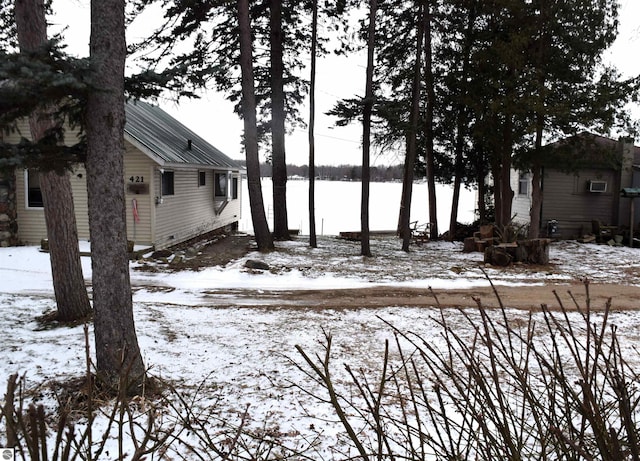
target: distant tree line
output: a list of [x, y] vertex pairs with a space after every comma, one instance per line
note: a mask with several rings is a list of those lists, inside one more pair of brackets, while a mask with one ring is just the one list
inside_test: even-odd
[[[362, 165], [344, 165], [316, 165], [314, 169], [315, 173], [315, 179], [338, 181], [362, 181]], [[370, 180], [375, 182], [400, 181], [403, 179], [403, 164], [384, 166], [379, 167], [373, 166], [370, 167]], [[307, 179], [309, 178], [309, 165], [287, 165], [287, 171], [289, 178], [298, 176]], [[260, 168], [261, 177], [272, 177], [272, 166], [268, 163], [261, 163]]]

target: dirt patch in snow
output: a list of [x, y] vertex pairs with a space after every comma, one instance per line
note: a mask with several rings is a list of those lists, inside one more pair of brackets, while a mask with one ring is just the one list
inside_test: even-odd
[[[470, 271], [486, 270], [496, 283], [496, 292], [489, 286], [461, 289], [426, 289], [392, 285], [379, 286], [375, 283], [390, 277], [401, 280], [401, 273], [408, 271], [403, 260], [404, 253], [392, 250], [396, 243], [391, 237], [374, 243], [391, 246], [378, 249], [390, 259], [383, 263], [375, 258], [362, 265], [353, 244], [330, 239], [323, 242], [325, 248], [311, 251], [300, 241], [283, 243], [273, 255], [256, 253], [252, 237], [245, 234], [224, 234], [193, 244], [198, 250], [195, 256], [182, 259], [178, 263], [161, 265], [161, 269], [166, 271], [199, 270], [215, 266], [223, 266], [248, 258], [263, 258], [270, 264], [272, 274], [296, 270], [308, 276], [329, 271], [337, 273], [362, 271], [372, 282], [372, 287], [347, 289], [261, 289], [207, 290], [204, 294], [207, 301], [220, 307], [241, 306], [245, 307], [332, 308], [373, 308], [395, 306], [420, 307], [471, 307], [480, 302], [487, 308], [499, 307], [501, 301], [505, 307], [532, 310], [539, 310], [543, 304], [554, 310], [563, 306], [572, 309], [577, 305], [583, 308], [587, 305], [587, 290], [577, 269], [566, 259], [566, 254], [584, 250], [584, 246], [573, 247], [571, 243], [560, 243], [561, 248], [552, 252], [561, 252], [561, 260], [545, 266], [514, 265], [491, 274], [491, 268], [483, 264], [477, 255], [465, 256], [457, 249], [442, 252], [433, 247], [444, 242], [431, 243], [414, 249], [414, 260], [407, 263], [417, 271], [429, 265], [439, 277], [446, 271], [449, 277], [465, 276]], [[640, 308], [640, 287], [635, 283], [640, 269], [632, 267], [623, 267], [620, 275], [604, 273], [607, 277], [589, 283], [588, 294], [592, 309], [602, 310], [611, 297], [612, 308], [622, 310]], [[500, 280], [505, 277], [511, 282], [524, 281], [523, 285], [513, 286]], [[339, 262], [330, 258], [345, 255], [347, 260]], [[592, 252], [607, 250], [594, 246]], [[603, 265], [603, 260], [597, 257], [595, 263]], [[448, 254], [453, 260], [444, 259]], [[579, 255], [574, 259], [585, 259]], [[281, 260], [281, 254], [288, 254]]]

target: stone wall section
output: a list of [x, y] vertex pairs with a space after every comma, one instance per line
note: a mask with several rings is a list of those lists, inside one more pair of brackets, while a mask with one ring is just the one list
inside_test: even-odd
[[16, 184], [14, 171], [4, 172], [0, 172], [0, 247], [14, 246], [19, 244], [18, 235], [17, 213], [16, 192]]

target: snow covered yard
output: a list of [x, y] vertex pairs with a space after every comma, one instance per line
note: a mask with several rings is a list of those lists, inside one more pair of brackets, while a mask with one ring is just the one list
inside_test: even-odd
[[[410, 307], [395, 305], [373, 309], [358, 308], [357, 298], [350, 307], [323, 309], [302, 305], [277, 305], [277, 293], [294, 290], [407, 286], [440, 290], [487, 286], [483, 268], [497, 286], [562, 283], [587, 277], [597, 282], [640, 285], [640, 250], [564, 242], [552, 244], [550, 266], [542, 268], [515, 267], [509, 270], [482, 267], [480, 254], [462, 254], [460, 245], [440, 241], [417, 247], [408, 255], [398, 250], [398, 241], [390, 237], [373, 240], [374, 258], [361, 258], [357, 243], [322, 237], [319, 249], [309, 249], [301, 238], [278, 244], [278, 251], [267, 255], [253, 253], [226, 266], [193, 271], [148, 273], [132, 270], [135, 317], [140, 346], [150, 373], [172, 384], [180, 394], [193, 401], [193, 407], [207, 413], [216, 431], [225, 425], [241, 424], [242, 416], [247, 410], [247, 427], [276, 434], [281, 442], [306, 452], [312, 459], [342, 457], [343, 430], [328, 404], [317, 401], [302, 389], [321, 396], [324, 390], [293, 362], [304, 364], [294, 346], [298, 345], [310, 354], [324, 355], [325, 332], [332, 336], [332, 372], [336, 385], [353, 398], [357, 394], [343, 363], [374, 377], [379, 373], [386, 339], [390, 342], [391, 360], [398, 367], [400, 359], [393, 331], [385, 321], [403, 332], [410, 332], [440, 347], [444, 344], [440, 322], [443, 313], [435, 307]], [[85, 369], [83, 326], [53, 328], [39, 323], [36, 318], [54, 307], [48, 256], [34, 247], [0, 248], [0, 344], [5, 358], [0, 364], [0, 377], [6, 378], [14, 372], [24, 376], [29, 395], [45, 405], [50, 412], [56, 406], [51, 384], [82, 375]], [[640, 312], [627, 310], [611, 313], [610, 323], [618, 325], [618, 335], [627, 360], [637, 366], [637, 347], [640, 343]], [[447, 309], [443, 316], [461, 337], [471, 341], [477, 331], [460, 310]], [[273, 270], [258, 273], [244, 269], [244, 260], [251, 258], [266, 261]], [[248, 308], [232, 300], [237, 297], [259, 296], [267, 292], [271, 295], [263, 308], [253, 301]], [[526, 326], [530, 312], [507, 309], [509, 319]], [[175, 422], [176, 412], [168, 411], [163, 417], [166, 424]], [[85, 277], [90, 278], [89, 258], [83, 258]], [[308, 444], [319, 434], [318, 443], [311, 449]], [[479, 320], [477, 312], [470, 309], [467, 314]]]

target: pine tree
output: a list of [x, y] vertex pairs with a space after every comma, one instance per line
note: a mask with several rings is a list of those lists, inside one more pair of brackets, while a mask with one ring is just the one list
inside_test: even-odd
[[371, 120], [374, 103], [374, 62], [376, 43], [376, 24], [377, 0], [369, 0], [369, 14], [367, 44], [367, 61], [366, 76], [365, 95], [363, 109], [363, 136], [362, 159], [362, 185], [361, 208], [361, 256], [371, 256], [370, 241], [369, 218], [370, 163], [371, 124]]
[[315, 141], [314, 137], [315, 121], [315, 93], [316, 71], [316, 57], [318, 45], [317, 33], [318, 25], [318, 4], [317, 0], [312, 0], [312, 22], [311, 45], [310, 81], [309, 98], [309, 124], [308, 128], [309, 150], [309, 170], [308, 174], [309, 182], [309, 198], [308, 202], [309, 222], [309, 244], [311, 248], [317, 248], [317, 242], [315, 216]]
[[92, 78], [101, 91], [90, 92], [87, 97], [86, 116], [86, 129], [88, 150], [86, 164], [93, 279], [93, 297], [97, 372], [99, 377], [114, 387], [123, 382], [127, 391], [136, 392], [145, 378], [145, 370], [137, 339], [134, 322], [128, 258], [124, 192], [124, 173], [123, 169], [125, 112], [124, 85], [124, 70], [126, 54], [125, 33], [125, 0], [91, 0], [91, 26], [90, 55], [93, 71]]
[[[61, 171], [43, 171], [39, 173], [49, 245], [50, 258], [57, 309], [56, 319], [62, 321], [71, 321], [83, 319], [90, 315], [91, 307], [85, 285], [80, 258], [73, 198], [68, 170]], [[14, 9], [16, 29], [21, 52], [36, 55], [47, 53], [48, 46], [46, 27], [45, 6], [43, 0], [16, 0]], [[55, 105], [44, 105], [29, 115], [29, 122], [32, 139], [37, 142], [45, 137], [48, 131], [57, 127], [54, 117], [56, 110]]]
[[244, 143], [245, 147], [248, 181], [248, 188], [253, 225], [256, 241], [260, 251], [268, 251], [274, 248], [272, 237], [267, 223], [260, 181], [260, 169], [258, 151], [258, 134], [256, 118], [256, 107], [253, 75], [251, 30], [248, 0], [237, 0], [237, 13], [239, 28], [240, 54], [240, 64], [242, 75], [242, 104], [244, 127]]

